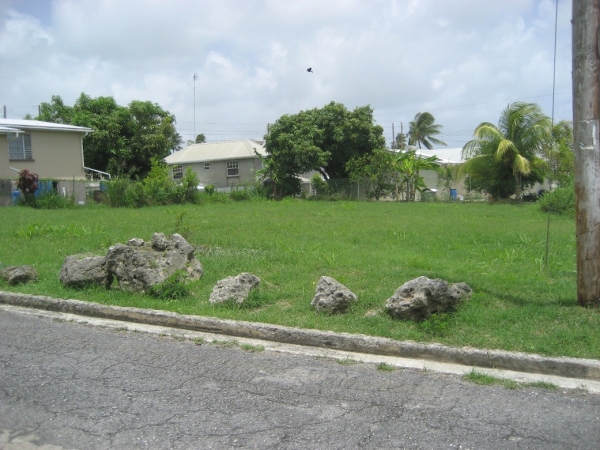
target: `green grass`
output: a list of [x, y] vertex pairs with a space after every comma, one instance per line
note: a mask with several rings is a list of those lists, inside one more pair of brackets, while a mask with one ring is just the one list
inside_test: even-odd
[[557, 386], [551, 383], [542, 381], [536, 382], [520, 383], [509, 379], [496, 377], [478, 372], [474, 370], [462, 377], [464, 380], [480, 385], [501, 385], [508, 389], [518, 389], [522, 387], [534, 387], [549, 390], [556, 390]]
[[[393, 339], [443, 343], [447, 345], [512, 350], [549, 355], [600, 358], [600, 311], [576, 306], [575, 224], [573, 218], [552, 216], [548, 270], [544, 266], [547, 216], [532, 205], [364, 202], [321, 202], [286, 199], [280, 202], [264, 201], [218, 203], [130, 209], [91, 205], [72, 210], [39, 210], [23, 207], [0, 208], [0, 261], [5, 265], [32, 264], [41, 276], [37, 283], [14, 287], [0, 283], [0, 289], [117, 305], [168, 310], [181, 313], [388, 337]], [[153, 232], [180, 233], [197, 247], [196, 255], [206, 271], [202, 279], [188, 285], [190, 294], [184, 298], [164, 300], [145, 295], [125, 293], [115, 289], [88, 288], [80, 291], [63, 288], [57, 277], [65, 257], [77, 253], [104, 254], [110, 245], [137, 237], [149, 240]], [[385, 301], [401, 284], [420, 275], [470, 284], [474, 292], [470, 301], [462, 305], [456, 313], [433, 317], [420, 324], [393, 320], [384, 312]], [[360, 299], [347, 314], [333, 316], [316, 313], [310, 306], [317, 281], [324, 274], [335, 278], [353, 291]], [[261, 287], [245, 305], [210, 305], [208, 298], [217, 280], [246, 271], [261, 277]]]
[[391, 372], [395, 370], [395, 367], [393, 366], [382, 362], [377, 364], [376, 365], [377, 370], [382, 371]]

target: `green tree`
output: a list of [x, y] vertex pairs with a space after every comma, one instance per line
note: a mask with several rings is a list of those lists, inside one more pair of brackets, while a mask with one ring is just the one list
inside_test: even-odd
[[133, 101], [126, 107], [118, 105], [113, 97], [103, 97], [93, 98], [83, 92], [72, 107], [65, 105], [60, 96], [53, 96], [50, 103], [42, 103], [38, 120], [90, 127], [95, 131], [84, 137], [83, 143], [85, 166], [114, 174], [143, 177], [150, 172], [152, 158], [161, 159], [179, 147], [180, 137], [175, 128], [175, 117], [156, 104], [149, 102]]
[[404, 150], [406, 147], [407, 141], [407, 137], [405, 133], [399, 132], [396, 136], [396, 138], [391, 148], [394, 149]]
[[[515, 193], [515, 200], [521, 200], [522, 186], [543, 180], [544, 170], [542, 162], [536, 155], [542, 152], [550, 136], [550, 119], [544, 115], [538, 105], [531, 103], [515, 102], [507, 106], [501, 115], [498, 126], [485, 122], [480, 124], [475, 130], [474, 134], [475, 138], [467, 143], [463, 148], [463, 156], [468, 159], [462, 165], [459, 171], [459, 176], [469, 173], [481, 188], [492, 195], [494, 191], [501, 198], [506, 198]], [[507, 177], [512, 178], [513, 189], [507, 189]]]
[[394, 155], [384, 149], [378, 149], [370, 153], [359, 156], [355, 156], [350, 159], [346, 166], [351, 181], [361, 183], [364, 187], [367, 198], [378, 200], [388, 195], [394, 186], [393, 183], [394, 171], [392, 163]]
[[206, 141], [206, 136], [202, 133], [201, 133], [196, 136], [195, 143], [205, 143]]
[[431, 113], [426, 112], [416, 114], [414, 120], [409, 123], [409, 129], [408, 136], [409, 144], [416, 146], [420, 149], [422, 145], [429, 149], [433, 149], [433, 144], [442, 145], [447, 145], [443, 142], [435, 137], [441, 133], [442, 126], [435, 123], [435, 118]]
[[[401, 152], [395, 155], [393, 161], [393, 166], [394, 170], [402, 179], [401, 183], [406, 186], [405, 193], [405, 201], [415, 201], [416, 197], [416, 192], [421, 192], [427, 187], [424, 182], [423, 178], [420, 174], [420, 170], [428, 170], [437, 168], [437, 157], [435, 156], [424, 158], [418, 155], [415, 150]], [[398, 191], [395, 192], [398, 200]]]
[[442, 164], [437, 168], [438, 178], [438, 187], [440, 187], [442, 196], [445, 199], [450, 199], [450, 192], [453, 186], [454, 180], [454, 172], [448, 164]]
[[551, 141], [545, 145], [544, 156], [548, 164], [549, 174], [551, 181], [556, 181], [560, 188], [565, 185], [573, 184], [574, 178], [574, 154], [571, 147], [573, 140], [573, 132], [572, 123], [568, 121], [561, 121], [552, 127]]
[[374, 124], [373, 111], [369, 106], [359, 107], [350, 112], [340, 103], [332, 102], [323, 108], [304, 111], [293, 115], [284, 115], [271, 125], [265, 139], [267, 152], [277, 163], [281, 184], [285, 179], [290, 180], [301, 174], [314, 170], [320, 172], [326, 180], [349, 177], [346, 164], [352, 157], [364, 155], [384, 146], [383, 128]]

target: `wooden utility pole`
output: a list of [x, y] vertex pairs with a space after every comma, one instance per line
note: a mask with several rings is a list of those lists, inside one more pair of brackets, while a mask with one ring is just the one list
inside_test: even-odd
[[577, 258], [577, 300], [580, 306], [600, 306], [600, 122], [600, 62], [599, 58], [600, 40], [600, 0], [573, 0], [572, 6], [573, 84], [573, 111], [575, 170]]

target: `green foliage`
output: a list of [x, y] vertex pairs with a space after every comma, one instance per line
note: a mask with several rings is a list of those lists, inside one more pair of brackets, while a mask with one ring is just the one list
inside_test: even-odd
[[249, 200], [252, 198], [252, 194], [250, 190], [249, 189], [239, 188], [234, 188], [230, 191], [229, 195], [232, 200], [237, 201], [244, 201]]
[[377, 370], [382, 371], [388, 372], [392, 372], [396, 369], [395, 368], [394, 366], [381, 362], [383, 363], [378, 363], [376, 366]]
[[429, 170], [438, 168], [436, 156], [429, 157], [425, 158], [418, 156], [415, 150], [409, 150], [394, 154], [392, 161], [392, 168], [394, 171], [395, 197], [398, 202], [400, 199], [400, 186], [405, 186], [405, 201], [415, 201], [416, 197], [416, 192], [422, 192], [427, 187], [422, 176], [420, 174], [420, 170]]
[[321, 197], [325, 196], [329, 194], [329, 185], [319, 174], [315, 173], [311, 179], [311, 184], [315, 192], [317, 197]]
[[201, 133], [196, 136], [195, 143], [205, 143], [206, 141], [206, 136], [202, 133]]
[[24, 227], [23, 227], [16, 232], [16, 237], [24, 237], [31, 238], [53, 234], [74, 237], [81, 237], [105, 233], [104, 227], [100, 226], [97, 226], [93, 228], [75, 224], [59, 225], [51, 225], [47, 223], [42, 223], [37, 220], [35, 220]]
[[565, 185], [545, 194], [539, 199], [538, 204], [542, 211], [566, 215], [573, 217], [575, 216], [575, 209], [576, 203], [574, 185], [572, 184], [567, 184]]
[[423, 321], [419, 323], [420, 328], [426, 333], [432, 336], [444, 336], [446, 333], [451, 331], [451, 315], [446, 313], [441, 313], [439, 314], [432, 314], [428, 319]]
[[471, 372], [463, 376], [464, 380], [480, 385], [499, 385], [503, 386], [508, 389], [518, 389], [521, 385], [517, 382], [509, 379], [501, 378], [496, 377], [472, 370]]
[[574, 153], [571, 148], [573, 141], [573, 133], [572, 124], [567, 121], [562, 121], [552, 127], [552, 140], [544, 146], [544, 154], [548, 167], [548, 177], [553, 181], [557, 182], [560, 187], [574, 184], [574, 172], [575, 168], [574, 157]]
[[449, 165], [441, 165], [437, 168], [438, 178], [438, 187], [441, 188], [440, 194], [440, 198], [447, 201], [450, 200], [450, 192], [454, 184], [454, 173]]
[[53, 96], [50, 103], [42, 102], [37, 120], [83, 126], [91, 128], [95, 131], [84, 137], [83, 144], [86, 165], [95, 169], [130, 178], [143, 177], [150, 171], [152, 158], [163, 159], [179, 147], [180, 137], [175, 128], [175, 117], [155, 103], [134, 100], [126, 107], [118, 105], [113, 97], [102, 97], [94, 98], [82, 93], [72, 107], [64, 105], [60, 96]]
[[149, 290], [149, 294], [154, 297], [164, 300], [173, 300], [185, 298], [191, 295], [190, 291], [185, 284], [183, 271], [177, 271], [162, 283], [152, 286]]
[[[480, 124], [474, 132], [475, 138], [464, 146], [463, 153], [468, 159], [459, 169], [459, 176], [467, 173], [472, 176], [472, 188], [477, 191], [485, 191], [494, 197], [507, 198], [514, 193], [516, 200], [520, 200], [523, 185], [532, 184], [543, 180], [545, 173], [545, 165], [536, 155], [541, 154], [551, 135], [550, 119], [544, 115], [538, 105], [531, 103], [516, 102], [507, 106], [501, 115], [498, 126], [485, 122]], [[513, 189], [508, 189], [508, 179], [513, 181]]]
[[33, 207], [37, 209], [72, 209], [77, 207], [76, 199], [74, 195], [68, 196], [64, 196], [54, 191], [46, 192], [38, 196], [33, 198]]
[[192, 170], [191, 167], [188, 167], [185, 172], [180, 185], [183, 194], [181, 203], [182, 202], [197, 203], [199, 194], [198, 191], [199, 179], [197, 173]]
[[299, 183], [295, 180], [298, 175], [314, 170], [319, 172], [327, 179], [348, 177], [346, 165], [351, 158], [360, 156], [382, 147], [385, 143], [382, 126], [374, 125], [373, 110], [368, 106], [356, 108], [351, 112], [342, 104], [332, 102], [323, 108], [303, 111], [294, 115], [283, 115], [269, 129], [269, 133], [265, 136], [268, 158], [271, 162], [268, 169], [271, 180], [275, 185], [275, 192], [279, 192], [279, 196], [300, 194]]
[[215, 193], [215, 186], [212, 184], [208, 184], [207, 186], [206, 184], [204, 191], [207, 195], [211, 195]]
[[421, 149], [421, 144], [428, 149], [433, 149], [433, 144], [442, 145], [446, 145], [443, 141], [433, 137], [440, 134], [442, 126], [435, 123], [435, 118], [430, 112], [425, 112], [416, 114], [414, 120], [410, 122], [409, 126], [408, 139], [410, 145], [414, 145]]
[[117, 177], [105, 183], [107, 187], [105, 196], [107, 204], [113, 207], [136, 207], [165, 205], [183, 203], [199, 203], [201, 199], [197, 190], [198, 176], [188, 167], [180, 184], [171, 178], [169, 168], [164, 162], [154, 159], [151, 162], [151, 169], [147, 177], [140, 181], [134, 181], [124, 177]]
[[392, 164], [393, 158], [393, 154], [384, 149], [379, 149], [367, 154], [351, 158], [348, 162], [346, 166], [351, 181], [364, 183], [365, 189], [366, 198], [378, 200], [389, 195], [392, 188], [392, 180], [394, 173]]
[[243, 350], [250, 353], [263, 352], [265, 349], [265, 347], [261, 345], [241, 344], [240, 347]]

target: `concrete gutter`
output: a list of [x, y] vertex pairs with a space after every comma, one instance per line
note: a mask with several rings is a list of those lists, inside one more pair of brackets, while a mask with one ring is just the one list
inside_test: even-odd
[[492, 350], [484, 350], [466, 347], [456, 348], [435, 344], [422, 344], [410, 341], [398, 341], [391, 339], [363, 335], [287, 327], [269, 324], [227, 320], [208, 317], [185, 315], [164, 311], [113, 306], [75, 300], [65, 300], [47, 297], [0, 291], [0, 303], [17, 306], [130, 322], [239, 337], [367, 354], [407, 358], [478, 367], [548, 375], [594, 381], [600, 381], [600, 360], [559, 357], [544, 357], [540, 355]]

